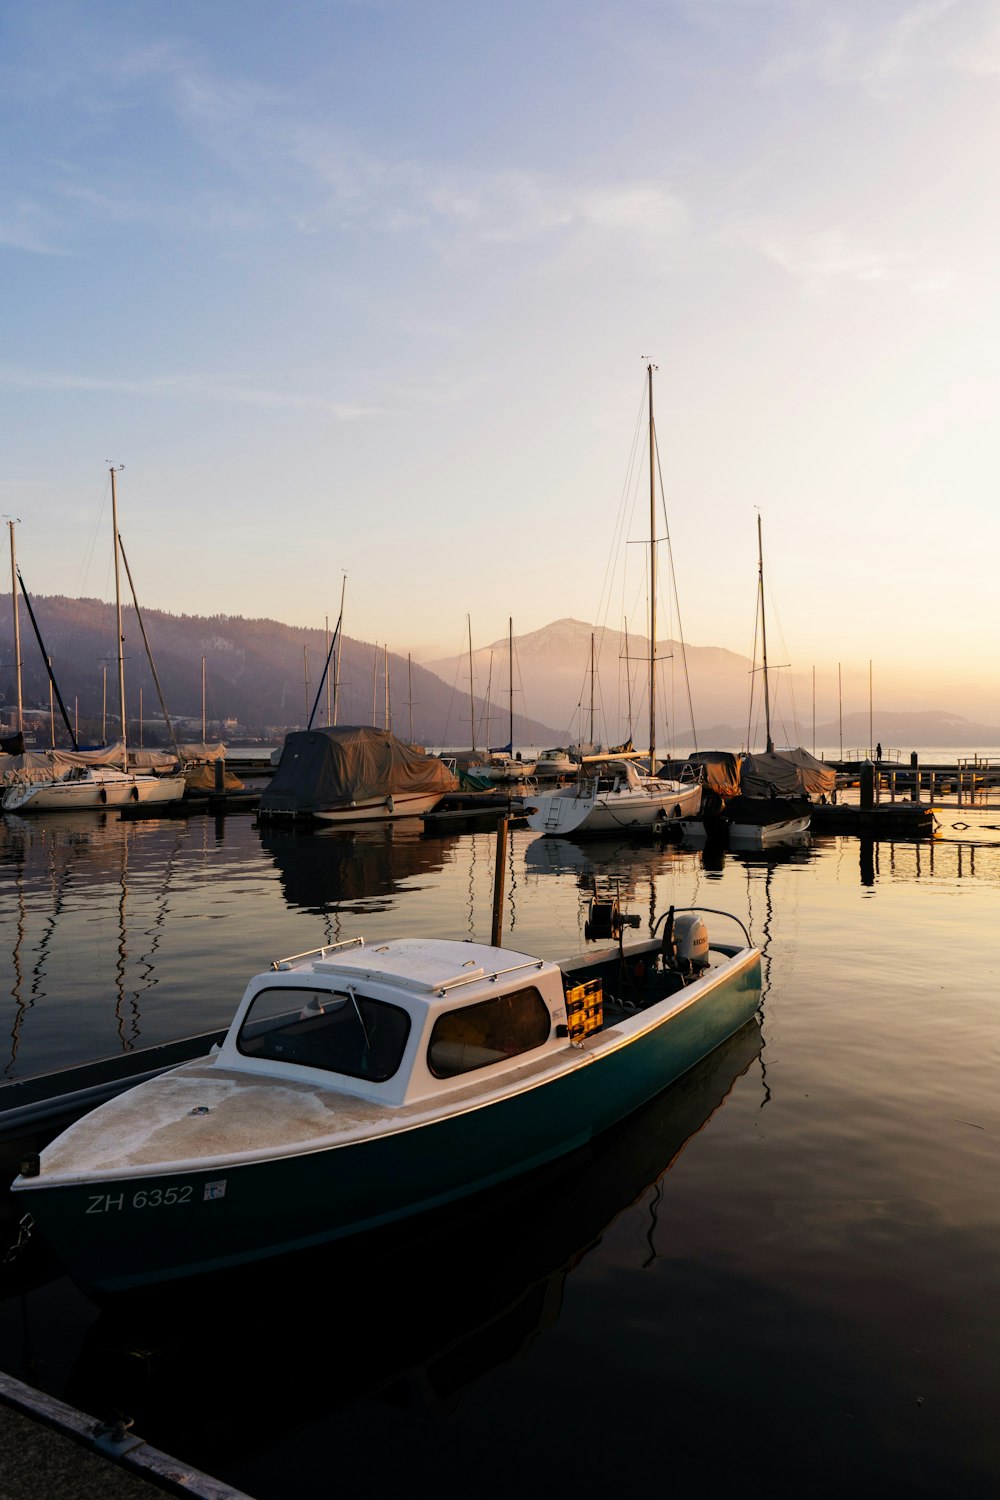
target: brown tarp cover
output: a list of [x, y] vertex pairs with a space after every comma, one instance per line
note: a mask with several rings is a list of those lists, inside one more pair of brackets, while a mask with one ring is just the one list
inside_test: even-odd
[[832, 767], [816, 758], [802, 748], [798, 748], [751, 755], [744, 758], [740, 770], [741, 789], [745, 796], [754, 797], [806, 795], [812, 797], [829, 794], [836, 786], [836, 773]]
[[261, 795], [260, 812], [306, 815], [373, 798], [383, 798], [409, 792], [439, 792], [441, 796], [458, 789], [458, 781], [441, 759], [415, 751], [388, 731], [362, 726], [346, 726], [294, 732], [287, 734], [279, 763], [266, 790]]
[[739, 794], [741, 781], [741, 757], [735, 753], [718, 751], [694, 752], [685, 759], [671, 759], [662, 763], [658, 772], [660, 776], [674, 777], [680, 776], [686, 766], [697, 772], [703, 772], [703, 784], [707, 789], [727, 798]]

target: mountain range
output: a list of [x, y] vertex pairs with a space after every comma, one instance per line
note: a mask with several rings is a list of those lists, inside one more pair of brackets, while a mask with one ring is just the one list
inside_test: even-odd
[[[341, 649], [338, 723], [389, 723], [398, 735], [426, 744], [463, 748], [507, 743], [513, 684], [513, 740], [521, 748], [585, 742], [619, 743], [632, 734], [638, 747], [648, 743], [648, 640], [565, 618], [513, 639], [513, 662], [506, 637], [463, 655], [420, 664], [398, 653], [386, 654], [382, 646], [344, 636]], [[123, 610], [127, 716], [135, 724], [141, 699], [146, 743], [163, 736], [162, 716], [148, 655], [153, 659], [168, 712], [186, 738], [201, 737], [203, 711], [208, 737], [278, 740], [288, 729], [327, 722], [328, 683], [323, 679], [329, 645], [325, 633], [261, 618], [179, 615], [143, 609], [148, 654], [135, 608]], [[722, 647], [692, 646], [669, 640], [657, 642], [657, 747], [663, 751], [764, 746], [761, 674], [755, 674], [753, 714], [749, 708], [752, 662]], [[41, 595], [30, 602], [70, 722], [79, 725], [80, 742], [117, 735], [117, 660], [114, 606], [103, 601]], [[770, 719], [775, 742], [849, 751], [877, 739], [885, 746], [949, 746], [979, 749], [1000, 744], [1000, 728], [973, 722], [960, 714], [930, 707], [846, 714], [814, 724], [793, 706], [809, 700], [809, 684], [789, 673], [774, 673]], [[23, 600], [19, 606], [23, 702], [48, 733], [49, 685], [41, 648]], [[0, 595], [0, 709], [8, 726], [16, 700], [11, 595]], [[56, 707], [57, 740], [69, 744]]]

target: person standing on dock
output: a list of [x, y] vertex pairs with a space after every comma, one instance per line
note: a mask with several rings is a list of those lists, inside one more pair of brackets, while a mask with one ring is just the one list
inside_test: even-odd
[[882, 758], [882, 748], [879, 742], [876, 747], [875, 756], [877, 762], [880, 762]]

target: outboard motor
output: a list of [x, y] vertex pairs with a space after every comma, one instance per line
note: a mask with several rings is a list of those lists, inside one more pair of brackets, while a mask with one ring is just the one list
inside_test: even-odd
[[709, 953], [708, 933], [703, 919], [696, 913], [681, 913], [674, 916], [673, 931], [674, 945], [678, 967], [688, 971], [705, 967], [708, 963]]

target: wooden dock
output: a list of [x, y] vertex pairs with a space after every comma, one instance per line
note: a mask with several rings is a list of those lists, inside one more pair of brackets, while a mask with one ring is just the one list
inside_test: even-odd
[[125, 803], [119, 809], [121, 820], [142, 820], [154, 818], [176, 818], [207, 814], [213, 816], [226, 816], [236, 813], [255, 811], [259, 806], [261, 795], [260, 791], [240, 790], [187, 796], [164, 803]]
[[934, 809], [929, 803], [901, 801], [895, 803], [881, 802], [870, 808], [862, 808], [858, 805], [841, 802], [834, 804], [814, 804], [811, 810], [810, 831], [816, 833], [855, 834], [877, 838], [922, 837], [933, 834], [937, 821]]

